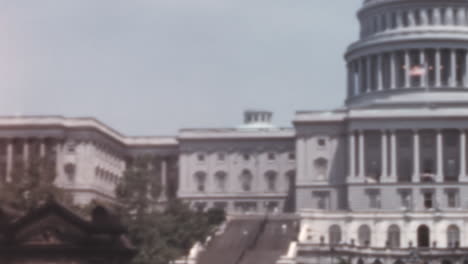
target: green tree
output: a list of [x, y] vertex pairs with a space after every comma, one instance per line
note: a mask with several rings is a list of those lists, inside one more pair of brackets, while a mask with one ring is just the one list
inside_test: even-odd
[[156, 204], [161, 190], [160, 177], [152, 164], [152, 159], [148, 157], [143, 157], [134, 160], [125, 173], [123, 178], [116, 191], [119, 202], [123, 205], [119, 211], [129, 229], [129, 237], [138, 250], [138, 255], [133, 259], [133, 264], [165, 264], [187, 254], [192, 246], [198, 241], [204, 241], [216, 225], [224, 220], [224, 216], [217, 215], [192, 211], [187, 205], [176, 199], [171, 199], [162, 211]]
[[0, 185], [0, 197], [1, 205], [9, 207], [24, 212], [38, 207], [48, 199], [52, 197], [60, 202], [71, 205], [72, 201], [71, 197], [55, 185], [54, 183], [57, 177], [55, 163], [54, 159], [49, 156], [40, 157], [30, 156], [27, 162], [15, 162], [10, 174], [10, 181], [3, 181]]

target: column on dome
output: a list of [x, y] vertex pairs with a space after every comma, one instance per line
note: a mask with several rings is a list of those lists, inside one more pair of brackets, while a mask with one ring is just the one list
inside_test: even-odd
[[365, 179], [366, 175], [365, 168], [365, 134], [363, 130], [359, 130], [361, 131], [358, 131], [359, 139], [359, 176], [361, 179], [361, 180]]
[[428, 75], [429, 73], [427, 59], [426, 54], [426, 50], [422, 49], [420, 52], [420, 62], [421, 68], [422, 66], [424, 70], [424, 74], [421, 75], [421, 77], [420, 86], [423, 88], [428, 87]]
[[356, 176], [356, 162], [355, 158], [356, 148], [355, 139], [355, 135], [354, 131], [350, 131], [348, 136], [349, 138], [349, 145], [348, 143], [349, 149], [349, 157], [348, 161], [349, 167], [348, 165], [349, 171], [349, 180], [353, 180]]
[[382, 164], [381, 169], [381, 180], [385, 181], [387, 179], [388, 175], [388, 146], [387, 131], [383, 130], [381, 132], [381, 160]]
[[365, 64], [365, 60], [364, 58], [360, 58], [359, 61], [359, 94], [364, 94], [366, 91], [366, 83]]
[[428, 10], [424, 8], [420, 10], [421, 24], [423, 26], [425, 26], [429, 24]]
[[456, 16], [457, 20], [456, 25], [460, 26], [465, 25], [466, 17], [466, 15], [465, 8], [459, 7], [457, 7], [457, 14]]
[[450, 52], [450, 86], [452, 87], [456, 87], [457, 79], [457, 70], [456, 66], [457, 62], [456, 51], [455, 49], [451, 49]]
[[13, 149], [13, 140], [14, 139], [10, 138], [7, 140], [6, 159], [6, 178], [7, 182], [9, 182], [13, 179], [10, 177], [12, 177], [11, 173], [13, 168], [13, 154], [14, 156]]
[[437, 25], [436, 26], [443, 24], [441, 22], [441, 12], [440, 8], [436, 8], [438, 7], [434, 8], [433, 9], [433, 25]]
[[443, 144], [443, 131], [441, 130], [437, 130], [436, 138], [437, 146], [436, 150], [437, 156], [437, 167], [436, 182], [443, 182], [443, 173], [444, 169], [443, 162], [443, 155], [444, 151]]
[[454, 11], [452, 7], [446, 7], [445, 12], [445, 19], [444, 24], [447, 25], [454, 25]]
[[[390, 55], [390, 88], [391, 90], [396, 89], [397, 78], [396, 73], [396, 54], [395, 52], [391, 52]], [[467, 59], [468, 61], [468, 56]]]
[[416, 26], [415, 14], [414, 12], [416, 11], [412, 10], [408, 10], [408, 25], [409, 27], [413, 27]]
[[466, 130], [462, 129], [460, 131], [460, 159], [459, 161], [460, 167], [459, 182], [465, 181], [466, 173]]
[[377, 55], [377, 89], [380, 91], [384, 90], [383, 89], [383, 56], [384, 55], [381, 54]]
[[435, 52], [435, 87], [440, 88], [441, 86], [441, 72], [442, 68], [441, 59], [441, 51], [440, 49], [436, 49]]
[[372, 55], [371, 57], [370, 55], [366, 57], [366, 92], [371, 92], [372, 88]]
[[413, 173], [412, 182], [420, 182], [420, 177], [421, 173], [420, 168], [420, 140], [419, 131], [415, 130], [414, 132], [413, 130], [413, 168], [414, 172]]
[[410, 52], [409, 50], [405, 50], [404, 55], [405, 73], [405, 88], [410, 88], [410, 83], [411, 77], [410, 72], [411, 74], [410, 56]]
[[403, 13], [400, 11], [399, 10], [396, 14], [396, 27], [398, 28], [402, 28], [403, 26]]
[[468, 88], [468, 50], [465, 50], [464, 53], [465, 57], [464, 55], [464, 67], [463, 71], [464, 75], [463, 81], [464, 79], [464, 88]]

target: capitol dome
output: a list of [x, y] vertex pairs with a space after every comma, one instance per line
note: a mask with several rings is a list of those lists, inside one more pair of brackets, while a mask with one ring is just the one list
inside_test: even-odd
[[446, 104], [468, 105], [468, 0], [366, 0], [358, 13], [361, 31], [359, 40], [350, 45], [345, 55], [348, 68], [348, 94], [346, 103], [348, 107], [399, 106], [403, 105], [434, 104]]

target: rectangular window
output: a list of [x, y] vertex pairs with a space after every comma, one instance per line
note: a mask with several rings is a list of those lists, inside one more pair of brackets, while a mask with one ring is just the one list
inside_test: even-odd
[[288, 156], [289, 160], [295, 160], [296, 159], [295, 154], [296, 153], [291, 152], [291, 154], [290, 152]]
[[268, 160], [272, 161], [275, 160], [276, 156], [275, 153], [268, 153]]
[[219, 153], [218, 156], [218, 160], [221, 161], [225, 161], [225, 154], [223, 153]]
[[244, 154], [243, 157], [244, 161], [249, 161], [250, 159], [250, 155], [248, 154]]
[[197, 155], [197, 159], [200, 163], [201, 162], [205, 161], [205, 155], [203, 154], [199, 154]]
[[318, 192], [313, 192], [313, 196], [315, 199], [317, 204], [317, 208], [322, 210], [326, 210], [330, 209], [330, 193], [326, 191], [316, 191]]
[[402, 208], [407, 209], [411, 209], [412, 207], [412, 195], [411, 190], [407, 189], [403, 190], [399, 190], [400, 197], [400, 201]]
[[433, 192], [426, 192], [423, 194], [424, 200], [424, 207], [427, 209], [432, 209], [434, 205], [433, 202]]
[[447, 207], [450, 208], [458, 208], [459, 206], [459, 194], [458, 190], [446, 190], [447, 200]]

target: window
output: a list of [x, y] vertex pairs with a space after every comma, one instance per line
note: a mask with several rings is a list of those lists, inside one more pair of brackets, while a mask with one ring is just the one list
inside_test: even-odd
[[363, 225], [359, 227], [358, 231], [358, 235], [359, 245], [362, 246], [369, 246], [371, 243], [371, 231], [368, 225]]
[[330, 209], [330, 193], [327, 191], [315, 191], [317, 192], [313, 192], [313, 198], [316, 200], [317, 204], [317, 209], [326, 210]]
[[368, 189], [370, 190], [366, 190], [367, 195], [369, 199], [369, 208], [374, 209], [380, 209], [381, 207], [380, 190], [372, 189]]
[[200, 163], [201, 162], [205, 161], [205, 155], [203, 154], [199, 154], [197, 155], [197, 159]]
[[329, 229], [329, 243], [332, 245], [336, 245], [340, 244], [341, 240], [341, 228], [337, 225], [332, 225]]
[[220, 171], [215, 174], [216, 185], [219, 192], [220, 191], [225, 191], [226, 187], [227, 175], [225, 172], [221, 171]]
[[326, 176], [328, 168], [328, 160], [324, 158], [319, 158], [314, 161], [314, 167], [316, 171], [317, 175], [319, 175], [319, 178], [323, 178]]
[[403, 209], [411, 209], [412, 207], [412, 195], [411, 190], [399, 190], [401, 205]]
[[295, 160], [296, 158], [295, 153], [292, 152], [288, 154], [288, 159], [291, 160]]
[[450, 248], [455, 248], [459, 246], [460, 236], [460, 232], [458, 227], [454, 225], [452, 225], [447, 228], [447, 247]]
[[326, 140], [322, 138], [321, 138], [317, 140], [317, 143], [319, 147], [325, 147], [326, 145]]
[[447, 207], [450, 208], [455, 208], [459, 207], [459, 194], [458, 190], [448, 189], [450, 190], [446, 190], [447, 200]]
[[391, 225], [388, 230], [387, 239], [388, 246], [391, 248], [399, 248], [400, 246], [400, 228], [396, 225]]
[[248, 154], [243, 154], [243, 157], [244, 161], [249, 161], [250, 159], [250, 155]]
[[276, 191], [276, 187], [277, 173], [273, 171], [269, 171], [265, 173], [265, 177], [267, 186], [267, 191], [274, 192], [272, 191]]
[[424, 203], [424, 207], [427, 209], [432, 209], [434, 205], [433, 202], [433, 192], [425, 192], [423, 193]]
[[225, 153], [218, 153], [218, 161], [225, 161]]
[[206, 177], [206, 173], [204, 172], [197, 172], [195, 175], [195, 179], [197, 191], [200, 192], [204, 192], [205, 190]]
[[276, 159], [276, 157], [275, 153], [268, 153], [268, 160], [272, 161]]
[[240, 177], [241, 183], [241, 189], [246, 192], [251, 191], [252, 177], [253, 179], [253, 177], [249, 170], [244, 170], [241, 175]]

